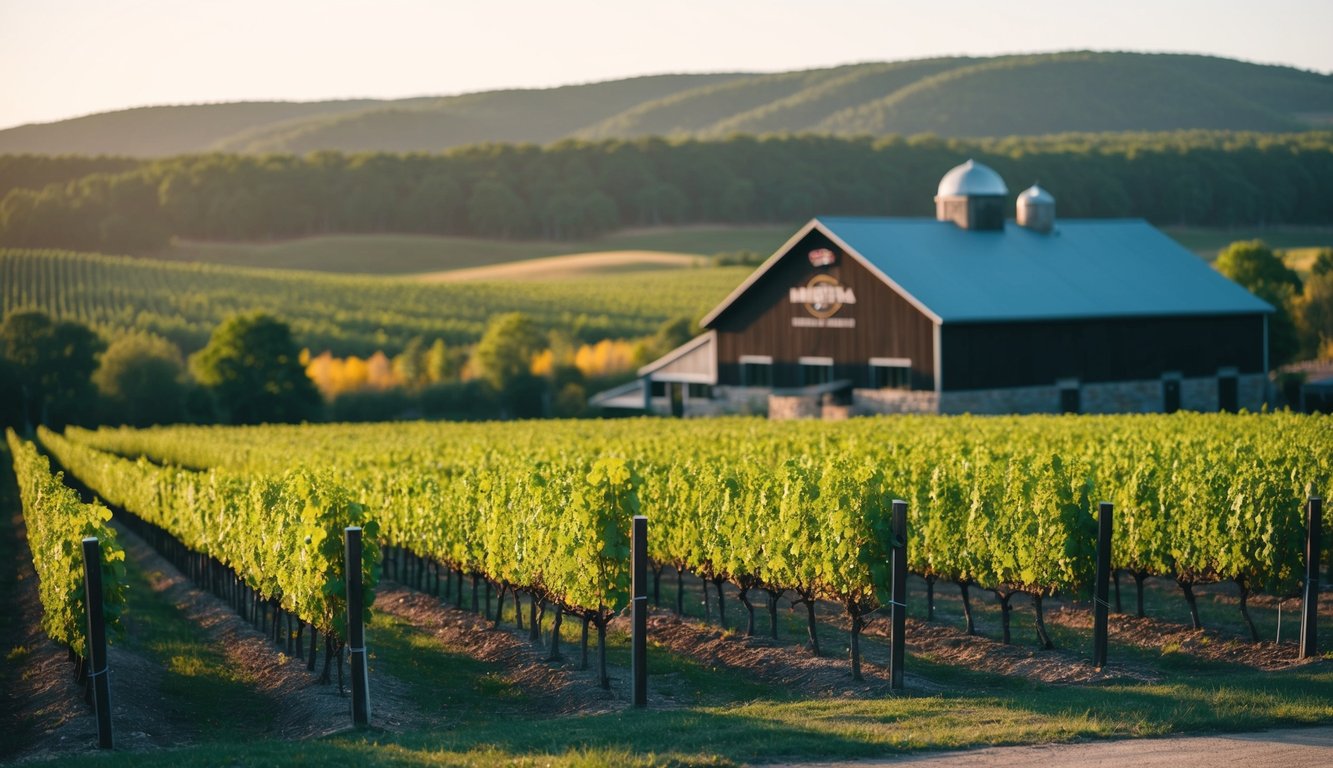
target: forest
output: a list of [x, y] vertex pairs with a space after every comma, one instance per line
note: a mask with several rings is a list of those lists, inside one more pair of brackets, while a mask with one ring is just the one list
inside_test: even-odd
[[929, 216], [936, 183], [946, 170], [971, 156], [992, 166], [1008, 180], [1013, 194], [1036, 181], [1056, 195], [1060, 217], [1142, 217], [1155, 224], [1221, 227], [1329, 224], [1333, 218], [1333, 132], [1274, 133], [1179, 132], [1160, 134], [1074, 134], [1051, 137], [963, 140], [930, 136], [867, 138], [734, 136], [720, 141], [650, 138], [530, 145], [477, 145], [434, 154], [316, 152], [306, 155], [188, 155], [154, 161], [77, 157], [7, 156], [0, 159], [0, 245], [63, 248], [119, 253], [151, 253], [177, 237], [206, 240], [266, 240], [336, 233], [425, 233], [500, 238], [585, 239], [628, 227], [715, 223], [796, 223], [816, 215]]

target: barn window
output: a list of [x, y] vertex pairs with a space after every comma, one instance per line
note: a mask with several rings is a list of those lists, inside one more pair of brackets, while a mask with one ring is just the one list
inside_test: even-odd
[[911, 360], [904, 358], [870, 358], [871, 387], [878, 389], [887, 389], [906, 390], [911, 389]]
[[798, 361], [801, 367], [803, 386], [816, 386], [833, 382], [833, 361], [831, 357], [800, 357]]
[[750, 355], [741, 355], [739, 359], [741, 371], [741, 385], [748, 387], [773, 387], [772, 356]]
[[713, 396], [712, 388], [709, 384], [691, 383], [688, 386], [687, 394], [690, 399], [711, 399]]

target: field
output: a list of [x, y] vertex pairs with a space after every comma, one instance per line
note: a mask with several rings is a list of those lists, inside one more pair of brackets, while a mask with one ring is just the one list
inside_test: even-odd
[[[696, 266], [688, 257], [704, 257], [723, 252], [750, 251], [766, 257], [780, 246], [798, 225], [784, 226], [707, 226], [630, 230], [589, 241], [568, 242], [485, 239], [421, 235], [338, 235], [259, 243], [217, 242], [179, 240], [151, 258], [172, 262], [216, 264], [226, 266], [348, 274], [417, 275], [433, 280], [484, 280], [577, 278], [630, 271], [647, 271]], [[1162, 230], [1182, 245], [1210, 262], [1232, 241], [1261, 239], [1273, 248], [1285, 251], [1288, 264], [1304, 276], [1320, 248], [1333, 248], [1333, 227], [1279, 227], [1231, 229], [1167, 226]], [[598, 253], [604, 261], [568, 258], [572, 256], [590, 257]], [[543, 259], [542, 264], [516, 265]]]
[[570, 280], [593, 276], [631, 272], [654, 272], [663, 270], [707, 268], [709, 264], [706, 258], [694, 254], [636, 250], [632, 251], [606, 251], [570, 254], [464, 269], [454, 269], [418, 275], [418, 279], [428, 282], [525, 281]]
[[[741, 419], [688, 423], [665, 421], [120, 430], [41, 435], [41, 444], [112, 505], [129, 560], [127, 640], [112, 662], [143, 673], [111, 677], [144, 752], [107, 756], [107, 765], [274, 764], [291, 761], [426, 765], [720, 765], [756, 761], [870, 756], [991, 744], [1035, 743], [1326, 722], [1333, 714], [1333, 673], [1326, 660], [1297, 664], [1288, 536], [1309, 486], [1329, 483], [1329, 428], [1326, 417], [1181, 415], [1168, 417], [877, 419], [845, 424], [780, 425]], [[318, 493], [319, 521], [302, 523], [301, 536], [339, 529], [349, 513], [336, 486], [365, 501], [384, 551], [369, 637], [375, 729], [346, 731], [346, 699], [301, 670], [299, 645], [272, 641], [279, 616], [325, 633], [337, 629], [303, 607], [302, 587], [261, 550], [302, 546], [284, 516], [310, 516], [284, 498]], [[1136, 616], [1135, 578], [1123, 573], [1116, 588], [1108, 668], [1091, 668], [1090, 606], [1080, 585], [1087, 560], [1068, 573], [1036, 548], [1018, 556], [1016, 576], [1003, 576], [1002, 556], [957, 582], [938, 555], [961, 550], [946, 538], [966, 534], [971, 554], [1023, 552], [1023, 539], [1055, 540], [1054, 553], [1076, 551], [1093, 498], [1116, 499], [1118, 567], [1144, 573], [1141, 616]], [[861, 584], [881, 583], [869, 551], [890, 493], [910, 499], [907, 690], [892, 693], [885, 678], [887, 618]], [[628, 639], [622, 576], [587, 579], [604, 567], [623, 575], [622, 529], [630, 509], [648, 515], [654, 568], [648, 712], [628, 710]], [[259, 597], [284, 582], [282, 596], [237, 604], [220, 574], [233, 562]], [[1137, 533], [1156, 527], [1177, 552], [1155, 566], [1134, 559], [1156, 547]], [[255, 528], [191, 528], [214, 506]], [[32, 671], [50, 650], [29, 638], [11, 660]], [[781, 574], [806, 564], [819, 570], [808, 594]], [[79, 748], [46, 737], [46, 756], [88, 761]], [[1058, 479], [1087, 472], [1085, 497], [1062, 495]], [[28, 710], [18, 739], [49, 726], [51, 717]], [[1014, 465], [1051, 452], [1066, 460], [1014, 472]], [[86, 715], [74, 714], [54, 734], [86, 733]], [[969, 505], [982, 538], [947, 509]], [[756, 565], [784, 550], [789, 541], [796, 563]], [[1178, 525], [1155, 525], [1160, 505], [1172, 505]], [[1251, 561], [1253, 535], [1278, 546]], [[1195, 587], [1196, 613], [1182, 599], [1177, 579]], [[1009, 519], [1030, 517], [1046, 529], [1007, 528]], [[333, 731], [333, 737], [293, 744], [287, 738]], [[607, 452], [630, 461], [629, 481]], [[0, 544], [21, 553], [11, 527]], [[592, 641], [580, 639], [580, 619], [592, 623]], [[255, 551], [244, 541], [253, 534], [270, 544]], [[971, 602], [964, 604], [957, 583], [970, 583]], [[1244, 570], [1248, 592], [1229, 579]], [[181, 546], [207, 553], [211, 567]], [[784, 544], [755, 550], [744, 541]], [[807, 523], [783, 529], [793, 513]], [[1045, 637], [1030, 630], [1044, 615]]]
[[684, 316], [698, 318], [743, 280], [747, 267], [676, 269], [587, 276], [576, 281], [432, 283], [405, 278], [336, 275], [189, 264], [170, 264], [149, 260], [63, 252], [0, 250], [0, 312], [36, 308], [60, 318], [80, 321], [109, 336], [131, 329], [153, 331], [177, 343], [187, 353], [203, 347], [216, 324], [235, 313], [264, 309], [291, 324], [296, 342], [317, 352], [327, 349], [338, 355], [367, 355], [379, 349], [394, 355], [414, 336], [443, 339], [450, 345], [475, 343], [491, 316], [510, 311], [524, 311], [543, 327], [563, 329], [586, 343], [606, 338], [634, 338], [652, 334], [664, 320]]
[[[153, 258], [175, 262], [195, 262], [231, 266], [355, 274], [404, 275], [474, 268], [585, 252], [649, 251], [707, 256], [720, 252], [753, 250], [766, 256], [784, 242], [798, 224], [787, 226], [709, 226], [630, 230], [587, 241], [546, 241], [506, 240], [420, 235], [341, 235], [257, 243], [178, 240]], [[579, 269], [575, 276], [584, 276], [587, 271]]]

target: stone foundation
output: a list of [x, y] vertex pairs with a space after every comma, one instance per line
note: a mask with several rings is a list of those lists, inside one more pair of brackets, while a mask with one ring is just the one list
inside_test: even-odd
[[[1060, 388], [1053, 386], [984, 390], [950, 391], [941, 394], [938, 412], [950, 414], [973, 413], [977, 414], [1060, 413]], [[1092, 414], [1131, 413], [1162, 413], [1165, 406], [1162, 380], [1155, 379], [1123, 382], [1094, 382], [1080, 384], [1080, 413]], [[1211, 412], [1218, 410], [1218, 382], [1216, 377], [1181, 379], [1181, 410]], [[1237, 377], [1238, 407], [1251, 411], [1260, 411], [1266, 400], [1267, 377], [1261, 374], [1245, 374]]]
[[939, 399], [935, 391], [875, 389], [854, 389], [853, 394], [853, 415], [864, 415], [918, 413], [936, 413], [939, 407]]
[[[824, 405], [821, 396], [773, 395], [769, 389], [749, 387], [717, 387], [711, 400], [687, 399], [684, 410], [687, 417], [733, 414], [766, 414], [773, 420], [826, 418], [835, 419], [868, 415], [922, 413], [963, 414], [1052, 414], [1061, 412], [1060, 387], [1052, 386], [936, 392], [923, 390], [853, 389], [851, 406]], [[1098, 414], [1121, 413], [1159, 413], [1164, 411], [1163, 381], [1155, 379], [1124, 382], [1092, 382], [1079, 385], [1080, 413]], [[1218, 383], [1216, 377], [1181, 379], [1180, 396], [1182, 410], [1208, 412], [1218, 410]], [[1237, 377], [1238, 407], [1251, 411], [1259, 411], [1266, 401], [1267, 377], [1261, 374], [1245, 374]]]

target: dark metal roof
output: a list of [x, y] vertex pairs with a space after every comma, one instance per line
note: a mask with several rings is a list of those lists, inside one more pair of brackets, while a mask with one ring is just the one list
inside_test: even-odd
[[1273, 308], [1209, 266], [1200, 258], [1142, 220], [1059, 220], [1054, 231], [1044, 235], [1007, 222], [1003, 231], [971, 231], [933, 219], [866, 218], [822, 218], [811, 221], [701, 322], [707, 326], [806, 234], [817, 229], [842, 246], [937, 323], [982, 322], [1063, 319], [1272, 313]]

